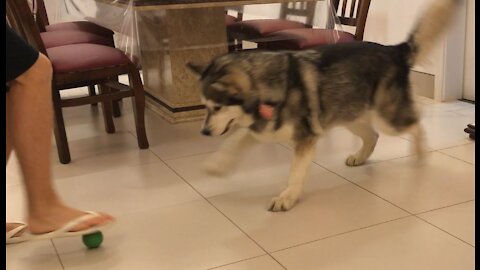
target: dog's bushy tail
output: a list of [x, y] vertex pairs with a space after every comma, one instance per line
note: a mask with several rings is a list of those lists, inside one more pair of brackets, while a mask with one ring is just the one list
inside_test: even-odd
[[410, 48], [409, 62], [411, 65], [415, 64], [418, 60], [423, 58], [433, 48], [435, 43], [445, 30], [447, 30], [451, 20], [458, 7], [461, 5], [464, 0], [433, 0], [431, 5], [422, 16], [411, 33], [407, 42]]

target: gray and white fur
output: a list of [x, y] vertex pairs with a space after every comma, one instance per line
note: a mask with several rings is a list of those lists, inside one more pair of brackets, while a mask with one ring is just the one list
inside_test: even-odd
[[[395, 135], [407, 133], [413, 136], [416, 155], [421, 156], [423, 152], [423, 133], [412, 97], [409, 74], [411, 68], [417, 60], [430, 51], [438, 38], [447, 27], [460, 0], [436, 0], [417, 24], [406, 42], [391, 47], [369, 42], [357, 42], [328, 45], [305, 51], [247, 51], [219, 56], [206, 66], [190, 64], [190, 68], [200, 76], [203, 100], [208, 111], [202, 133], [213, 136], [225, 134], [233, 125], [242, 127], [228, 138], [208, 163], [207, 170], [212, 173], [221, 174], [226, 172], [236, 164], [239, 153], [258, 141], [291, 142], [294, 150], [294, 157], [287, 188], [270, 202], [269, 211], [285, 211], [293, 207], [301, 195], [305, 178], [314, 153], [316, 142], [328, 129], [339, 125], [344, 126], [363, 140], [362, 148], [346, 158], [346, 166], [357, 166], [363, 164], [373, 152], [379, 136], [376, 130]], [[263, 119], [259, 113], [259, 104], [267, 104], [275, 108], [272, 120]]]

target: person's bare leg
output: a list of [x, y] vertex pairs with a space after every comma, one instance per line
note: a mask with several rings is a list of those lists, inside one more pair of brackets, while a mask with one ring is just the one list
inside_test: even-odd
[[[10, 122], [7, 115], [6, 120], [6, 163], [8, 164], [9, 159], [12, 151], [12, 131], [10, 123], [11, 121]], [[16, 228], [17, 227], [23, 225], [20, 223], [7, 223], [6, 226], [6, 232], [8, 232]], [[24, 231], [25, 230], [22, 230], [15, 235], [21, 235]], [[8, 94], [7, 97], [8, 99]]]
[[[6, 117], [6, 163], [8, 164], [9, 159], [12, 151], [12, 135], [10, 123], [11, 121], [10, 122], [7, 115]], [[7, 97], [8, 99], [8, 94]]]
[[[7, 136], [7, 160], [9, 156], [8, 144], [10, 143], [16, 153], [22, 171], [28, 198], [28, 216], [29, 230], [33, 233], [43, 233], [55, 230], [75, 218], [85, 214], [83, 211], [67, 207], [61, 200], [53, 188], [50, 159], [51, 153], [51, 140], [53, 120], [53, 112], [51, 94], [51, 87], [52, 69], [49, 60], [41, 54], [33, 66], [13, 82], [7, 95], [7, 126], [11, 131], [10, 138]], [[82, 230], [92, 226], [104, 223], [112, 219], [109, 215], [104, 214], [96, 218], [93, 218], [77, 226], [73, 231]]]

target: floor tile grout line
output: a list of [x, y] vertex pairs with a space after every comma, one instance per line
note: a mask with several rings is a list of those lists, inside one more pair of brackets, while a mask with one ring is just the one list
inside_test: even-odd
[[459, 147], [463, 146], [472, 145], [470, 144], [475, 144], [475, 141], [471, 141], [471, 142], [459, 145], [453, 146], [451, 146], [443, 148], [436, 149], [436, 151], [439, 151], [446, 150]]
[[444, 155], [457, 160], [465, 163], [469, 165], [476, 165], [474, 164], [459, 158], [443, 152], [440, 151], [442, 150], [436, 150], [437, 153]]
[[468, 202], [473, 202], [476, 200], [474, 199], [470, 199], [472, 200], [462, 201], [464, 202], [455, 203], [451, 205], [444, 206], [437, 208], [425, 211], [420, 212], [418, 213], [414, 213], [414, 215], [420, 215], [431, 212], [444, 209], [447, 208], [460, 205], [463, 204], [470, 203]]
[[246, 261], [258, 258], [265, 256], [267, 256], [267, 254], [264, 254], [260, 255], [244, 259], [240, 260], [225, 264], [221, 265], [206, 269], [207, 270], [212, 270], [227, 266], [235, 264]]
[[56, 246], [53, 240], [53, 239], [48, 240], [50, 241], [54, 249], [57, 256], [59, 262], [63, 270], [67, 270], [66, 269], [64, 265], [60, 255]]
[[441, 231], [462, 242], [474, 248], [475, 248], [475, 246], [456, 236], [449, 232], [444, 229], [443, 229], [432, 223], [420, 217], [421, 216], [414, 215], [414, 217], [424, 222]]
[[[216, 152], [216, 150], [206, 151], [207, 152], [202, 152], [191, 154], [189, 154], [182, 156], [167, 158], [162, 158], [158, 155], [149, 147], [148, 150], [152, 153], [159, 159], [164, 162], [169, 161], [177, 160], [179, 159], [193, 157], [201, 155], [210, 154]], [[130, 135], [134, 136], [135, 139], [137, 139], [136, 134], [135, 136], [134, 131], [130, 130], [127, 131], [131, 134]]]
[[[361, 186], [356, 183], [351, 181], [344, 177], [334, 172], [329, 170], [326, 168], [322, 166], [322, 168], [324, 168], [334, 174], [357, 186], [362, 189], [385, 201], [394, 206], [410, 214], [410, 216], [414, 216], [424, 221], [434, 227], [455, 238], [473, 247], [475, 247], [465, 241], [440, 228], [421, 218], [416, 214], [409, 211], [384, 198], [377, 194], [376, 194], [369, 190]], [[453, 206], [455, 205], [460, 204], [459, 202], [455, 204], [449, 206]], [[463, 201], [465, 202], [460, 202], [462, 203], [466, 203], [468, 201]], [[320, 166], [319, 164], [314, 162], [316, 164]], [[448, 206], [447, 206], [445, 207], [450, 207]]]
[[217, 151], [218, 150], [212, 150], [210, 151], [202, 152], [191, 154], [186, 155], [177, 157], [173, 157], [164, 159], [164, 161], [174, 161], [180, 159], [193, 157], [198, 156], [204, 155], [211, 154]]
[[[427, 147], [434, 151], [445, 149], [457, 147], [467, 145], [475, 142], [467, 142], [463, 143], [462, 141], [462, 143], [451, 146], [438, 148], [434, 148], [430, 146], [427, 145]], [[397, 136], [404, 139], [410, 142], [414, 142], [415, 141], [411, 138], [406, 138], [402, 137], [403, 135], [399, 136]], [[465, 139], [469, 138], [467, 137], [469, 136], [465, 136]], [[428, 139], [427, 142], [428, 144]]]
[[287, 270], [288, 269], [284, 266], [277, 260], [263, 247], [248, 234], [237, 224], [229, 217], [224, 213], [216, 206], [206, 197], [200, 192], [190, 183], [185, 179], [174, 169], [167, 163], [163, 161], [166, 166], [188, 185], [200, 196], [209, 204], [219, 213], [223, 216], [240, 231], [265, 253], [265, 254], [262, 255], [267, 255], [271, 257], [274, 260], [282, 267]]
[[447, 153], [445, 153], [440, 150], [436, 151], [438, 152], [445, 155], [460, 161], [462, 161], [470, 165], [475, 165], [474, 163], [464, 160], [454, 156]]
[[354, 185], [367, 192], [384, 201], [406, 212], [411, 215], [415, 215], [414, 214], [407, 210], [401, 207], [377, 194], [363, 187], [356, 183], [337, 173], [313, 161], [314, 164], [316, 164], [321, 167], [339, 177]]
[[331, 235], [301, 243], [288, 247], [273, 251], [269, 252], [271, 253], [275, 253], [302, 246], [322, 241], [323, 240], [336, 237], [347, 234], [359, 231], [378, 226], [403, 219], [414, 217], [413, 213], [408, 215], [404, 216], [385, 221], [358, 228], [347, 231], [346, 231]]
[[[410, 214], [414, 215], [416, 214], [406, 210], [392, 202], [391, 202], [385, 198], [363, 187], [355, 182], [350, 180], [336, 172], [327, 168], [324, 166], [320, 164], [315, 161], [312, 161], [313, 163], [330, 172], [347, 181], [368, 192], [385, 201], [396, 207], [397, 207], [404, 211], [408, 212]], [[411, 156], [394, 158], [387, 160], [369, 164], [366, 166], [368, 166], [382, 162], [390, 161], [409, 157], [414, 157], [414, 155]], [[427, 154], [436, 152], [441, 153], [437, 150], [434, 150], [436, 151], [428, 152]], [[473, 165], [469, 163], [459, 159], [457, 160], [462, 161], [470, 165]], [[454, 204], [458, 204], [460, 203], [456, 203]], [[459, 202], [462, 203], [464, 202]]]

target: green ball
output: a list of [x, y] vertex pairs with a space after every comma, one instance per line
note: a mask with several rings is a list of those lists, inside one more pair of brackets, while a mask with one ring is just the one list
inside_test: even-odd
[[103, 234], [99, 231], [89, 234], [85, 235], [83, 235], [82, 238], [83, 243], [87, 246], [88, 249], [91, 249], [98, 248], [101, 244], [103, 240]]

